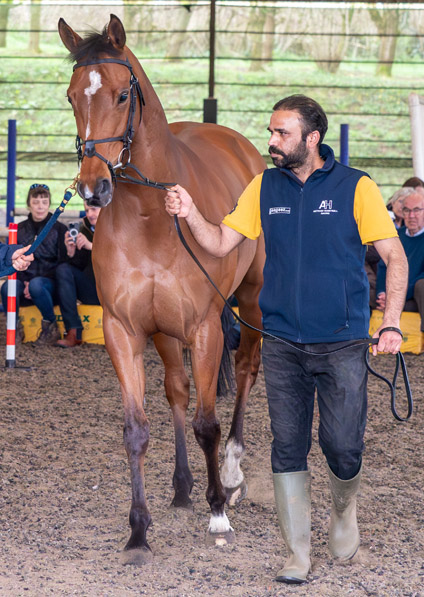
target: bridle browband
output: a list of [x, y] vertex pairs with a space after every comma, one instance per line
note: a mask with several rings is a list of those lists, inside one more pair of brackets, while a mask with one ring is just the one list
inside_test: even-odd
[[[75, 141], [79, 164], [85, 156], [90, 158], [95, 156], [105, 162], [110, 172], [112, 180], [116, 185], [117, 178], [116, 169], [123, 167], [123, 157], [127, 154], [126, 164], [129, 164], [131, 159], [131, 146], [135, 132], [133, 124], [137, 105], [137, 96], [140, 101], [140, 123], [142, 118], [142, 107], [145, 103], [139, 81], [133, 72], [133, 68], [128, 59], [124, 60], [109, 58], [95, 59], [74, 65], [73, 72], [78, 68], [93, 65], [107, 63], [119, 64], [128, 68], [130, 72], [130, 105], [127, 123], [125, 131], [122, 136], [99, 139], [90, 139], [82, 140], [78, 134]], [[101, 154], [96, 151], [96, 144], [113, 142], [122, 141], [123, 147], [119, 154], [116, 165], [113, 164]]]

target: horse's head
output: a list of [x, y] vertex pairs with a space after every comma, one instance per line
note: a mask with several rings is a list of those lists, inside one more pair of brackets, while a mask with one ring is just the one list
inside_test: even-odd
[[132, 139], [135, 131], [134, 124], [140, 116], [142, 97], [138, 82], [132, 71], [132, 67], [124, 52], [126, 37], [124, 28], [118, 17], [111, 15], [110, 22], [101, 33], [93, 32], [83, 39], [68, 26], [61, 17], [58, 25], [59, 33], [63, 43], [70, 53], [70, 58], [76, 63], [67, 93], [68, 99], [73, 108], [78, 133], [76, 143], [81, 164], [78, 191], [80, 195], [90, 206], [105, 207], [112, 199], [115, 170], [121, 163], [129, 160]]

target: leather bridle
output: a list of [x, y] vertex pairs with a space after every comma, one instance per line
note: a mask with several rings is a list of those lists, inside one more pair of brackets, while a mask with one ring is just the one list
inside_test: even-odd
[[[145, 103], [139, 81], [133, 72], [133, 68], [128, 59], [124, 60], [109, 58], [95, 59], [74, 65], [73, 71], [81, 67], [106, 63], [121, 64], [130, 70], [130, 88], [129, 92], [130, 98], [130, 104], [126, 128], [122, 136], [99, 139], [90, 139], [82, 140], [78, 134], [75, 142], [79, 163], [80, 163], [84, 157], [90, 158], [95, 156], [105, 162], [110, 172], [112, 180], [116, 185], [117, 177], [116, 170], [122, 168], [124, 158], [126, 158], [125, 164], [129, 164], [131, 160], [131, 146], [135, 132], [134, 125], [134, 121], [137, 105], [137, 97], [139, 98], [140, 106], [140, 123], [142, 116], [142, 107]], [[117, 159], [117, 163], [113, 164], [101, 154], [96, 151], [96, 144], [116, 142], [123, 142], [123, 146]]]

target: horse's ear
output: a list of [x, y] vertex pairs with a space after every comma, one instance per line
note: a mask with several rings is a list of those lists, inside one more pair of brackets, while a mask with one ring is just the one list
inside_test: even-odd
[[82, 40], [80, 36], [69, 27], [63, 18], [59, 18], [58, 27], [59, 34], [63, 43], [68, 50], [72, 53], [76, 51], [79, 44]]
[[108, 36], [110, 41], [114, 47], [120, 50], [124, 48], [126, 41], [126, 35], [123, 24], [117, 16], [110, 14], [110, 21], [107, 30]]

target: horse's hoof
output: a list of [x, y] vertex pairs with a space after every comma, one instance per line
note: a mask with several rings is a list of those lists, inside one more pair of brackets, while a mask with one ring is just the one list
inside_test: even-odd
[[234, 506], [240, 502], [246, 497], [248, 488], [246, 481], [244, 479], [237, 487], [231, 488], [226, 487], [224, 488], [226, 496], [226, 504], [230, 507]]
[[125, 550], [121, 555], [121, 565], [127, 565], [142, 566], [152, 562], [153, 558], [153, 554], [151, 550], [147, 548], [137, 548]]
[[234, 543], [235, 539], [235, 535], [234, 531], [230, 530], [229, 531], [216, 533], [211, 533], [209, 530], [206, 536], [206, 546], [213, 546], [222, 547]]
[[191, 512], [193, 511], [193, 503], [191, 499], [189, 498], [183, 498], [175, 496], [172, 501], [170, 505], [170, 508], [180, 509], [187, 510]]

